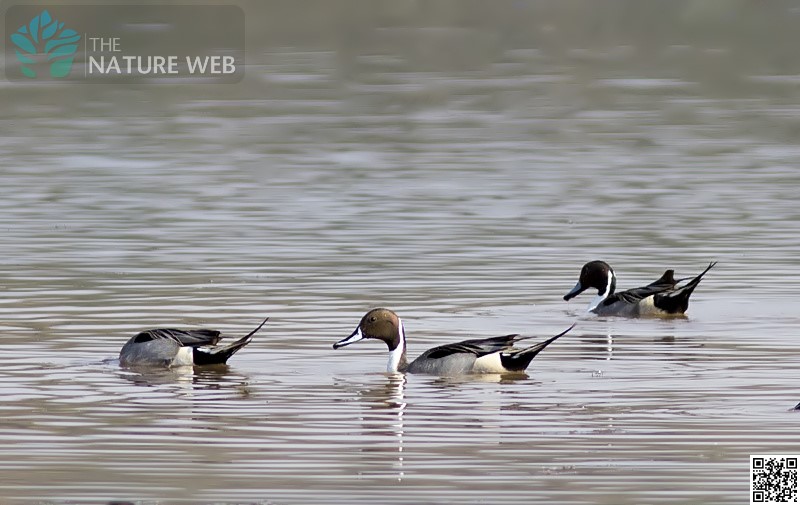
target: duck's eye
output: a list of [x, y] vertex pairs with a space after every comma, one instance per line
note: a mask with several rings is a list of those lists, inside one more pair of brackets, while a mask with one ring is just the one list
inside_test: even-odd
[[377, 317], [376, 316], [372, 316], [368, 319], [370, 320], [368, 321], [373, 323], [377, 321]]

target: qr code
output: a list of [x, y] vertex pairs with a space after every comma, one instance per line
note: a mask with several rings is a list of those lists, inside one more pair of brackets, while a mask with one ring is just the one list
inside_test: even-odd
[[800, 456], [794, 455], [760, 455], [754, 456], [750, 455], [751, 479], [751, 504], [775, 504], [798, 503], [798, 460]]

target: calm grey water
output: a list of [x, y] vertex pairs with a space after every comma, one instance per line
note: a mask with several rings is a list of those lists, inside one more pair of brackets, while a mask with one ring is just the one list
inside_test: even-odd
[[[577, 3], [438, 4], [324, 7], [305, 18], [302, 8], [272, 3], [248, 6], [248, 76], [238, 85], [3, 85], [0, 134], [0, 502], [74, 504], [128, 500], [139, 503], [527, 503], [602, 504], [747, 503], [750, 453], [799, 453], [797, 346], [800, 233], [797, 62], [779, 55], [796, 34], [797, 12], [779, 3], [740, 17], [762, 43], [721, 25], [711, 2], [676, 2], [665, 20], [662, 3], [633, 11], [630, 2], [607, 2], [602, 10]], [[330, 344], [351, 332], [367, 308], [393, 307], [405, 321], [412, 356], [438, 343], [516, 332], [549, 337], [578, 319], [577, 328], [538, 356], [525, 379], [385, 376], [385, 349], [372, 341], [334, 352]], [[621, 289], [653, 281], [668, 267], [686, 277], [719, 260], [695, 293], [685, 320], [619, 320], [584, 315], [590, 295], [563, 303], [584, 261], [601, 258], [615, 266]], [[142, 373], [121, 369], [115, 359], [126, 338], [143, 328], [208, 326], [241, 336], [269, 314], [271, 321], [225, 368]]]

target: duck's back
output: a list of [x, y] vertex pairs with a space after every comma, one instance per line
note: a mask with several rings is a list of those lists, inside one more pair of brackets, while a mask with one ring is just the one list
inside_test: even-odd
[[[183, 330], [167, 328], [158, 328], [140, 332], [129, 339], [120, 351], [120, 361], [123, 366], [147, 365], [166, 366], [173, 364], [176, 358], [186, 358], [187, 365], [193, 361], [188, 359], [193, 353], [192, 348], [207, 345], [216, 345], [220, 339], [220, 332], [216, 330], [201, 329], [193, 330]], [[184, 347], [183, 354], [179, 355]]]
[[120, 361], [123, 366], [150, 365], [166, 366], [170, 365], [182, 346], [173, 339], [161, 339], [149, 340], [142, 342], [138, 342], [132, 337], [123, 347], [120, 352]]
[[591, 311], [600, 316], [638, 317], [647, 313], [649, 307], [653, 307], [653, 296], [635, 301], [627, 301], [623, 299], [616, 298], [612, 299], [607, 299], [599, 304], [596, 308]]
[[411, 373], [431, 374], [447, 376], [452, 375], [463, 375], [471, 372], [476, 359], [475, 354], [459, 353], [455, 353], [436, 357], [437, 347], [424, 353], [410, 363], [405, 371]]
[[459, 375], [474, 372], [476, 361], [510, 348], [521, 335], [515, 334], [501, 336], [482, 339], [475, 339], [439, 346], [428, 350], [408, 365], [405, 371], [412, 373], [422, 373], [444, 375]]

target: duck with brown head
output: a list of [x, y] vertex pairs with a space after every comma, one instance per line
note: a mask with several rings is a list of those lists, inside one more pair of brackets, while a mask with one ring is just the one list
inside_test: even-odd
[[451, 376], [475, 373], [493, 373], [498, 374], [524, 372], [534, 357], [548, 345], [571, 330], [574, 325], [558, 335], [526, 348], [513, 348], [515, 343], [530, 337], [524, 337], [518, 334], [482, 339], [467, 340], [430, 349], [409, 363], [406, 354], [406, 335], [402, 321], [393, 311], [383, 308], [376, 308], [368, 312], [361, 320], [358, 326], [352, 334], [334, 344], [332, 348], [337, 349], [365, 339], [375, 339], [385, 342], [389, 351], [389, 358], [386, 371], [390, 373], [404, 372]]

